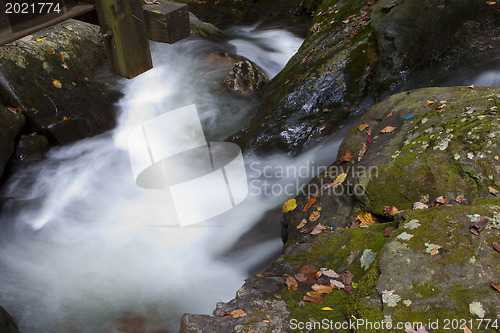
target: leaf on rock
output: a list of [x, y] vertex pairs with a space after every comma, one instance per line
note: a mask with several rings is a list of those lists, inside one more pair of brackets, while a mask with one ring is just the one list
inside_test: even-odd
[[321, 214], [319, 211], [316, 211], [312, 212], [309, 218], [310, 221], [314, 222], [318, 220]]
[[330, 230], [327, 226], [323, 225], [320, 222], [311, 232], [310, 234], [312, 235], [316, 235], [327, 231]]
[[313, 284], [317, 282], [316, 275], [316, 271], [317, 273], [316, 267], [312, 265], [305, 265], [300, 268], [300, 269], [298, 273], [294, 276], [296, 280], [300, 282], [309, 284]]
[[439, 248], [434, 248], [430, 251], [430, 255], [432, 256], [436, 256], [435, 255], [439, 254]]
[[330, 279], [330, 284], [334, 287], [338, 289], [344, 289], [345, 287], [345, 285], [340, 281], [332, 279], [331, 281]]
[[354, 154], [353, 154], [349, 151], [347, 151], [340, 159], [339, 161], [342, 162], [349, 162], [354, 156]]
[[54, 86], [55, 87], [59, 89], [60, 88], [62, 88], [62, 85], [60, 81], [56, 79], [54, 80], [52, 81], [54, 82], [52, 82]]
[[496, 285], [495, 286], [492, 282], [491, 285], [495, 290], [498, 290], [496, 291], [500, 292], [500, 284]]
[[499, 193], [499, 191], [494, 188], [490, 186], [489, 188], [488, 186], [488, 189], [489, 193], [495, 195], [496, 197]]
[[286, 213], [293, 210], [297, 207], [296, 199], [288, 199], [290, 200], [286, 201], [282, 208], [283, 213]]
[[461, 195], [460, 195], [454, 200], [460, 203], [467, 200], [463, 194]]
[[297, 229], [301, 229], [302, 228], [306, 225], [308, 221], [305, 219], [303, 219], [299, 224], [297, 227]]
[[343, 183], [345, 180], [347, 176], [347, 174], [346, 173], [342, 173], [340, 174], [336, 177], [336, 178], [333, 183], [333, 187], [335, 187]]
[[468, 326], [464, 325], [464, 333], [474, 333], [472, 331]]
[[393, 206], [385, 206], [384, 209], [384, 214], [387, 215], [394, 216], [399, 212], [397, 208]]
[[323, 298], [321, 296], [315, 297], [307, 295], [305, 295], [304, 297], [303, 295], [303, 300], [306, 301], [311, 302], [315, 304], [321, 304], [323, 302]]
[[360, 125], [359, 124], [358, 129], [359, 131], [363, 131], [365, 129], [369, 127], [369, 125], [365, 123], [364, 123]]
[[390, 112], [385, 118], [387, 119], [388, 118], [392, 116], [393, 116], [394, 112]]
[[307, 212], [317, 200], [316, 198], [310, 198], [307, 202], [304, 208], [303, 207], [303, 212]]
[[363, 142], [362, 147], [358, 154], [358, 162], [361, 161], [361, 160], [364, 156], [367, 150], [367, 146], [368, 147], [366, 143], [364, 143]]
[[431, 204], [432, 207], [438, 206], [450, 206], [449, 201], [446, 196], [441, 196], [433, 200], [433, 202]]
[[387, 126], [381, 130], [380, 133], [389, 133], [393, 132], [396, 128], [397, 127]]
[[338, 278], [339, 276], [336, 272], [331, 269], [325, 268], [320, 268], [320, 270], [322, 273], [324, 275], [330, 278]]
[[422, 202], [415, 202], [412, 207], [412, 209], [426, 209], [430, 207], [426, 204]]
[[221, 317], [228, 315], [231, 315], [231, 312], [229, 311], [221, 311], [219, 314], [220, 318]]
[[361, 213], [357, 215], [356, 219], [360, 221], [360, 226], [375, 224], [376, 222], [373, 218], [370, 212], [365, 212], [367, 213]]
[[477, 218], [476, 222], [474, 222], [470, 229], [470, 232], [476, 235], [478, 235], [482, 232], [489, 222], [489, 219], [483, 216], [481, 216]]
[[288, 276], [286, 280], [286, 284], [288, 288], [288, 290], [291, 290], [296, 291], [298, 287], [298, 284], [296, 279], [292, 276]]
[[333, 288], [330, 286], [321, 285], [317, 284], [314, 284], [314, 285], [310, 287], [316, 292], [320, 294], [328, 294], [332, 292]]
[[498, 252], [500, 252], [500, 245], [499, 243], [495, 241], [496, 242], [492, 242], [492, 245], [494, 249]]
[[247, 312], [246, 314], [243, 310], [238, 309], [233, 311], [232, 310], [231, 314], [233, 318], [239, 318], [247, 316]]
[[429, 107], [427, 106], [434, 104], [434, 101], [430, 100], [427, 100], [425, 106], [425, 107]]
[[69, 69], [67, 64], [64, 62], [60, 65], [65, 69]]

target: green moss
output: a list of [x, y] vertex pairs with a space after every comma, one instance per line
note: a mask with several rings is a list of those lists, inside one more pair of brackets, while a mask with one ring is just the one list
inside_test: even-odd
[[414, 282], [411, 288], [412, 288], [413, 293], [419, 297], [428, 298], [434, 297], [436, 294], [440, 292], [439, 288], [436, 286], [430, 281], [426, 283]]

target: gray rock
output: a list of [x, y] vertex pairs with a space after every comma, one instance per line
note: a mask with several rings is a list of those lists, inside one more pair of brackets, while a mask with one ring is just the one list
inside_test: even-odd
[[11, 316], [1, 307], [0, 308], [0, 333], [19, 333], [17, 326]]
[[16, 113], [12, 111], [7, 108], [0, 106], [0, 176], [2, 175], [6, 165], [14, 151], [15, 146], [17, 138], [21, 130], [25, 124], [25, 119], [23, 115]]

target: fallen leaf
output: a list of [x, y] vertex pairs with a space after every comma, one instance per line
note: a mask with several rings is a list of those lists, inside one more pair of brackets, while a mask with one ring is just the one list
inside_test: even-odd
[[303, 300], [306, 301], [311, 302], [315, 304], [321, 304], [323, 302], [323, 298], [319, 296], [320, 297], [315, 297], [307, 295], [305, 295], [304, 297], [303, 295]]
[[384, 232], [384, 236], [387, 237], [389, 237], [394, 230], [396, 230], [396, 228], [392, 226], [390, 227], [385, 228]]
[[274, 295], [277, 299], [281, 299], [283, 297], [280, 295], [276, 294]]
[[496, 1], [486, 1], [486, 4], [491, 5], [495, 5], [496, 3]]
[[332, 279], [331, 281], [330, 279], [330, 284], [334, 287], [338, 289], [342, 289], [345, 288], [345, 285], [340, 281]]
[[220, 318], [221, 317], [228, 315], [231, 315], [231, 312], [229, 311], [221, 311], [219, 314]]
[[329, 228], [328, 227], [323, 225], [320, 222], [311, 232], [310, 234], [312, 235], [316, 235], [324, 232], [329, 230]]
[[303, 207], [303, 212], [307, 212], [311, 207], [311, 206], [318, 200], [314, 198], [310, 198], [307, 202], [304, 208]]
[[302, 228], [306, 225], [308, 221], [305, 219], [303, 219], [299, 224], [297, 227], [297, 229], [301, 229]]
[[495, 157], [494, 157], [496, 161], [499, 161], [500, 157], [499, 155], [495, 155]]
[[385, 118], [389, 118], [389, 117], [393, 116], [394, 112], [392, 112], [388, 114]]
[[477, 219], [470, 228], [470, 232], [476, 235], [478, 235], [482, 232], [489, 222], [489, 219], [483, 216], [481, 216], [477, 218]]
[[292, 276], [288, 276], [286, 280], [286, 284], [288, 288], [288, 290], [292, 290], [296, 291], [298, 287], [298, 284], [296, 279]]
[[347, 174], [346, 173], [342, 173], [338, 175], [334, 181], [332, 186], [335, 187], [343, 183], [345, 180], [347, 176]]
[[399, 212], [397, 208], [393, 206], [385, 206], [384, 209], [384, 214], [387, 215], [394, 216]]
[[491, 285], [493, 288], [499, 292], [500, 292], [500, 284], [498, 285], [494, 285], [492, 282]]
[[262, 277], [260, 278], [265, 277], [261, 274], [256, 274], [256, 277]]
[[464, 333], [474, 333], [472, 331], [468, 326], [464, 325]]
[[367, 135], [370, 136], [372, 135], [373, 129], [370, 127], [367, 131]]
[[325, 311], [333, 311], [333, 309], [329, 307], [323, 307], [322, 310]]
[[469, 88], [474, 89], [475, 88], [474, 84], [472, 84], [466, 87]]
[[298, 305], [302, 307], [306, 305], [305, 304], [304, 301], [300, 301], [299, 303], [298, 301]]
[[454, 200], [460, 203], [467, 200], [463, 194], [461, 195], [460, 195]]
[[488, 186], [488, 189], [489, 193], [495, 195], [496, 197], [499, 193], [499, 191], [494, 188], [490, 186], [489, 188]]
[[415, 202], [412, 207], [412, 209], [426, 209], [430, 207], [426, 204], [422, 202]]
[[375, 224], [376, 222], [373, 218], [370, 212], [365, 212], [367, 213], [361, 213], [357, 215], [356, 219], [360, 221], [360, 224], [361, 226]]
[[498, 252], [500, 252], [500, 245], [499, 243], [495, 241], [496, 242], [492, 242], [492, 245], [494, 249]]
[[354, 278], [354, 274], [352, 272], [348, 271], [345, 271], [339, 274], [339, 279], [343, 284], [347, 286], [352, 284], [352, 279]]
[[84, 81], [88, 82], [89, 80], [89, 78], [85, 76], [83, 79]]
[[300, 269], [298, 273], [294, 275], [295, 279], [300, 282], [309, 284], [313, 284], [317, 282], [316, 275], [316, 271], [317, 273], [316, 267], [312, 265], [303, 265]]
[[359, 131], [363, 131], [365, 129], [369, 127], [369, 125], [365, 123], [364, 123], [360, 125], [359, 124], [358, 129]]
[[389, 133], [395, 130], [396, 128], [397, 127], [387, 126], [381, 130], [380, 133]]
[[312, 289], [320, 294], [328, 294], [332, 292], [332, 287], [323, 285], [315, 284], [310, 288]]
[[325, 268], [321, 268], [320, 270], [322, 273], [324, 275], [331, 278], [338, 278], [339, 276], [336, 272], [331, 269]]
[[439, 254], [439, 249], [437, 248], [433, 248], [430, 253], [431, 256], [435, 256], [435, 255]]
[[351, 160], [354, 156], [354, 154], [353, 154], [349, 151], [347, 151], [340, 159], [339, 161], [342, 162], [347, 162]]
[[75, 86], [77, 85], [76, 82], [72, 82], [72, 85]]
[[18, 108], [8, 107], [8, 110], [13, 113], [16, 114], [18, 114], [22, 113], [22, 109], [20, 108]]
[[289, 211], [293, 211], [297, 206], [296, 199], [288, 199], [290, 200], [286, 201], [282, 208], [283, 213], [288, 213]]
[[314, 222], [318, 220], [321, 214], [319, 211], [316, 211], [312, 212], [309, 218], [310, 221]]
[[425, 107], [429, 107], [427, 106], [434, 104], [434, 101], [430, 100], [427, 100], [425, 106]]
[[67, 64], [64, 62], [61, 64], [64, 69], [69, 69]]
[[239, 309], [232, 311], [231, 314], [233, 318], [239, 318], [247, 316], [247, 314], [242, 310]]
[[62, 88], [62, 85], [60, 81], [56, 79], [54, 80], [52, 81], [54, 82], [52, 82], [55, 87], [58, 88]]
[[449, 206], [449, 201], [446, 196], [440, 196], [433, 200], [433, 202], [431, 204], [432, 207], [438, 206]]
[[367, 146], [368, 147], [366, 143], [362, 143], [362, 147], [358, 154], [358, 162], [361, 161], [361, 160], [364, 156], [367, 150]]
[[65, 121], [69, 119], [67, 116], [63, 116], [63, 121]]

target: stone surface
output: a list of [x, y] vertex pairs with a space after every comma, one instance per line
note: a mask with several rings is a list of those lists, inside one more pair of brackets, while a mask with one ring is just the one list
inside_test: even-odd
[[0, 308], [0, 333], [19, 333], [17, 326], [11, 316], [1, 307]]
[[2, 175], [6, 165], [14, 151], [15, 145], [19, 134], [25, 124], [25, 119], [23, 115], [17, 112], [14, 108], [13, 111], [5, 107], [0, 107], [0, 175]]

